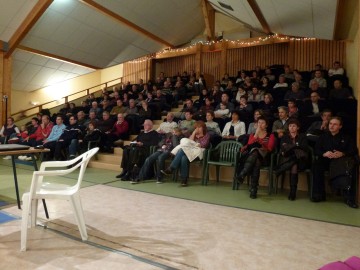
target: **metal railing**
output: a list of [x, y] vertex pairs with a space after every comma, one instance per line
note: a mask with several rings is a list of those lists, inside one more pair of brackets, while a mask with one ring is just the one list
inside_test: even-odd
[[81, 90], [56, 100], [54, 100], [37, 105], [33, 106], [33, 107], [16, 112], [11, 115], [16, 121], [20, 121], [28, 118], [33, 116], [40, 112], [44, 109], [52, 109], [63, 105], [64, 103], [76, 100], [81, 99], [88, 96], [93, 93], [96, 93], [100, 91], [105, 88], [112, 87], [122, 83], [122, 77], [120, 77], [91, 87], [86, 89]]

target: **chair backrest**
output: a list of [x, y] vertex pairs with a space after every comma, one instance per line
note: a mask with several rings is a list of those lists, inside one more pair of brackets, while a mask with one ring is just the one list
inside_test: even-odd
[[217, 145], [216, 149], [218, 149], [219, 155], [219, 161], [224, 161], [228, 162], [235, 161], [236, 155], [240, 154], [239, 153], [239, 151], [242, 146], [242, 144], [236, 141], [223, 141], [218, 145]]
[[[47, 176], [55, 175], [59, 176], [62, 175], [66, 175], [74, 171], [80, 167], [78, 178], [76, 184], [72, 187], [74, 190], [78, 190], [80, 188], [82, 180], [88, 164], [91, 158], [99, 151], [98, 147], [91, 149], [79, 156], [70, 161], [56, 161], [44, 162], [42, 163], [39, 171], [34, 171], [30, 190], [30, 194], [33, 195], [39, 190], [40, 190], [44, 175], [45, 170]], [[66, 167], [67, 165], [68, 169], [60, 170], [50, 170], [46, 171], [45, 168], [58, 167]]]

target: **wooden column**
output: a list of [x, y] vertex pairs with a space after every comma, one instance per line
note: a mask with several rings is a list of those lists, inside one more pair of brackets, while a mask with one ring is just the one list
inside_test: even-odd
[[228, 42], [224, 41], [223, 41], [221, 45], [221, 55], [220, 70], [220, 74], [221, 78], [225, 73], [229, 72], [227, 70], [227, 54]]
[[200, 76], [202, 72], [201, 68], [202, 54], [202, 44], [200, 43], [196, 45], [196, 49], [195, 62], [195, 70], [197, 78], [199, 78], [199, 76]]
[[6, 121], [6, 117], [9, 117], [11, 114], [11, 58], [6, 58], [4, 52], [0, 52], [0, 100], [1, 104], [0, 115], [0, 126], [2, 126]]

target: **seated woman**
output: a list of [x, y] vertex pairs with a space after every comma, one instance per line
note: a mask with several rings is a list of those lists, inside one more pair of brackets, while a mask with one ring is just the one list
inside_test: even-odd
[[251, 177], [250, 198], [255, 200], [257, 197], [257, 191], [259, 182], [260, 172], [260, 168], [263, 161], [268, 154], [273, 151], [276, 145], [275, 135], [267, 133], [267, 128], [268, 124], [267, 119], [263, 117], [259, 117], [257, 123], [257, 128], [255, 133], [251, 134], [247, 144], [241, 148], [241, 158], [239, 163], [236, 169], [237, 172], [234, 180], [241, 184], [243, 183], [245, 177], [250, 173], [252, 173]]
[[184, 138], [180, 141], [180, 145], [174, 148], [171, 153], [175, 155], [175, 157], [168, 168], [165, 170], [161, 170], [162, 173], [166, 175], [172, 174], [173, 171], [180, 168], [181, 186], [187, 186], [189, 171], [189, 163], [197, 158], [202, 159], [203, 157], [203, 153], [208, 146], [210, 142], [210, 137], [207, 131], [206, 124], [202, 121], [197, 121], [194, 126], [195, 129], [189, 138]]
[[81, 151], [81, 153], [83, 153], [90, 149], [88, 149], [89, 142], [93, 142], [96, 143], [100, 142], [100, 140], [102, 136], [102, 132], [98, 129], [96, 127], [96, 122], [94, 121], [90, 121], [88, 125], [88, 129], [83, 139], [78, 142], [82, 144], [80, 145]]
[[247, 134], [249, 134], [249, 135], [256, 132], [257, 126], [257, 121], [260, 116], [264, 116], [264, 114], [262, 110], [258, 109], [254, 111], [254, 122], [250, 123], [249, 125]]
[[10, 117], [7, 118], [7, 123], [4, 125], [3, 126], [0, 131], [0, 144], [2, 144], [6, 143], [8, 139], [12, 136], [16, 136], [16, 134], [20, 134], [20, 130], [19, 129], [14, 123], [14, 118]]
[[223, 139], [228, 140], [237, 140], [239, 136], [240, 136], [247, 133], [246, 132], [245, 123], [240, 121], [240, 115], [238, 111], [234, 111], [231, 116], [232, 120], [226, 123], [226, 124], [223, 130], [222, 135]]
[[280, 159], [279, 164], [275, 170], [277, 177], [284, 172], [290, 168], [290, 193], [288, 199], [292, 201], [296, 199], [296, 195], [298, 180], [298, 171], [304, 168], [306, 160], [308, 156], [306, 150], [308, 145], [306, 135], [301, 133], [299, 135], [300, 123], [298, 120], [293, 118], [289, 120], [288, 125], [288, 132], [281, 138], [280, 147], [281, 155]]

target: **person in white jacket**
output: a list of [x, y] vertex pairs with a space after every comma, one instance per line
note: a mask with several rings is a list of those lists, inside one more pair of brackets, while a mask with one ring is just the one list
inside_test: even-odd
[[240, 121], [240, 116], [238, 112], [236, 111], [234, 111], [231, 116], [232, 120], [226, 123], [226, 124], [223, 130], [222, 135], [223, 139], [230, 140], [237, 140], [239, 136], [240, 136], [247, 133], [246, 132], [245, 123]]

